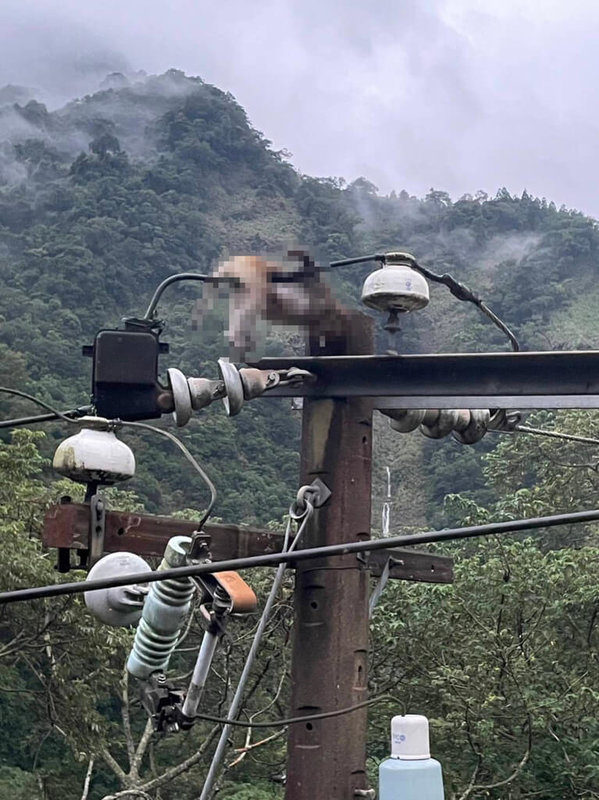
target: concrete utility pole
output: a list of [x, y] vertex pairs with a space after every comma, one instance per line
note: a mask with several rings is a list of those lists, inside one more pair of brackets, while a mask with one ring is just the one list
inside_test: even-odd
[[[296, 567], [295, 617], [292, 665], [291, 717], [347, 707], [365, 700], [367, 695], [369, 573], [354, 556], [298, 563]], [[370, 536], [372, 424], [372, 400], [356, 397], [340, 399], [304, 399], [302, 434], [301, 484], [309, 484], [318, 476], [332, 490], [332, 497], [322, 508], [316, 510], [300, 546], [311, 547], [366, 539]], [[366, 789], [366, 708], [350, 714], [291, 726], [289, 734], [286, 800], [350, 800], [358, 789]], [[327, 341], [324, 349], [316, 337], [310, 339], [310, 355], [357, 355], [373, 353], [372, 321], [363, 314], [349, 316], [346, 334]]]

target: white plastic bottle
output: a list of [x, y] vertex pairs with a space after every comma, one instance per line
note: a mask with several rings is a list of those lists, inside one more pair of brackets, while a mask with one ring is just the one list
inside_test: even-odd
[[441, 764], [430, 756], [429, 729], [427, 717], [419, 715], [394, 716], [391, 723], [391, 732], [392, 746], [391, 757], [382, 762], [379, 767], [379, 800], [445, 800]]

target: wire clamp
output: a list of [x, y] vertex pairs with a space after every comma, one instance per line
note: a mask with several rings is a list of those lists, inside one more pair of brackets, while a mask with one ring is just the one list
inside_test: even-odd
[[210, 549], [212, 538], [210, 534], [202, 530], [197, 530], [193, 532], [188, 558], [187, 559], [188, 563], [203, 563], [212, 561]]
[[518, 410], [498, 409], [493, 411], [489, 422], [487, 426], [489, 430], [504, 431], [512, 432], [516, 430], [516, 427], [522, 422], [523, 416], [522, 412]]
[[183, 703], [183, 693], [177, 690], [168, 682], [163, 672], [157, 672], [152, 674], [142, 689], [142, 705], [150, 716], [155, 732], [175, 732], [192, 728], [193, 721], [186, 719], [180, 710]]

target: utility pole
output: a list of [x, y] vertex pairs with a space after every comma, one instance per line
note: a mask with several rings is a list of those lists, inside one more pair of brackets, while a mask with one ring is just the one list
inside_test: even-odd
[[[377, 574], [381, 579], [372, 599], [373, 606], [388, 578], [446, 583], [452, 580], [450, 559], [430, 554], [378, 549], [361, 557], [347, 554], [346, 545], [369, 539], [371, 515], [372, 408], [390, 416], [398, 433], [420, 428], [435, 439], [453, 432], [464, 445], [478, 441], [490, 426], [491, 410], [538, 408], [599, 408], [599, 352], [579, 352], [374, 355], [372, 320], [356, 312], [334, 316], [326, 339], [311, 331], [307, 357], [264, 359], [240, 370], [225, 359], [219, 359], [220, 380], [191, 377], [169, 368], [167, 388], [158, 379], [158, 357], [167, 345], [158, 341], [159, 322], [152, 316], [162, 291], [176, 280], [207, 279], [200, 274], [169, 276], [158, 288], [144, 318], [125, 320], [125, 330], [101, 330], [86, 353], [94, 357], [92, 391], [101, 426], [116, 418], [133, 422], [172, 412], [179, 427], [216, 399], [224, 399], [229, 416], [238, 413], [246, 401], [264, 397], [304, 397], [300, 482], [305, 486], [320, 478], [332, 493], [328, 501], [314, 511], [299, 547], [312, 549], [341, 544], [346, 555], [296, 561], [295, 621], [292, 663], [291, 716], [301, 717], [348, 708], [366, 700], [368, 655], [368, 577]], [[366, 709], [289, 726], [286, 800], [345, 800], [368, 796], [366, 769]], [[97, 557], [103, 550], [155, 554], [164, 538], [195, 524], [167, 518], [104, 511], [102, 507], [65, 502], [47, 512], [43, 542], [59, 549], [59, 569], [70, 569], [70, 550], [88, 550]], [[404, 253], [387, 253], [334, 262], [331, 267], [379, 260], [383, 266], [367, 277], [362, 290], [362, 303], [390, 315], [385, 329], [396, 331], [398, 314], [425, 307], [429, 289], [423, 276], [446, 285], [458, 299], [476, 303], [508, 336], [517, 351], [518, 343], [511, 331], [467, 288], [448, 275], [434, 275]], [[215, 561], [281, 549], [285, 539], [271, 532], [208, 524], [202, 530]], [[3, 593], [3, 603], [28, 596], [28, 591]], [[38, 597], [75, 591], [63, 585]], [[441, 541], [442, 531], [427, 541]]]
[[[344, 708], [365, 700], [367, 695], [369, 573], [354, 556], [297, 563], [296, 570], [295, 613], [292, 668], [291, 716], [297, 716]], [[361, 397], [348, 398], [304, 399], [301, 459], [301, 484], [309, 484], [318, 476], [329, 488], [333, 495], [324, 506], [316, 510], [299, 547], [313, 547], [366, 539], [370, 537], [372, 425], [372, 400]], [[366, 708], [345, 715], [291, 726], [289, 734], [286, 800], [351, 800], [357, 790], [366, 790]], [[372, 321], [365, 314], [348, 315], [345, 335], [332, 337], [323, 348], [318, 337], [310, 337], [310, 356], [371, 354], [373, 350]]]

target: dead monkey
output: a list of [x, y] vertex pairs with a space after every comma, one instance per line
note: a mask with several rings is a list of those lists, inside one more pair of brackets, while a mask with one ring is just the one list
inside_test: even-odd
[[[337, 333], [345, 312], [328, 287], [320, 278], [314, 264], [303, 251], [289, 251], [284, 263], [264, 257], [251, 255], [234, 257], [220, 264], [212, 275], [216, 278], [232, 280], [237, 284], [229, 288], [229, 327], [227, 333], [235, 358], [240, 360], [256, 347], [257, 324], [260, 320], [308, 328], [317, 333]], [[204, 303], [214, 298], [214, 286], [205, 293]]]

